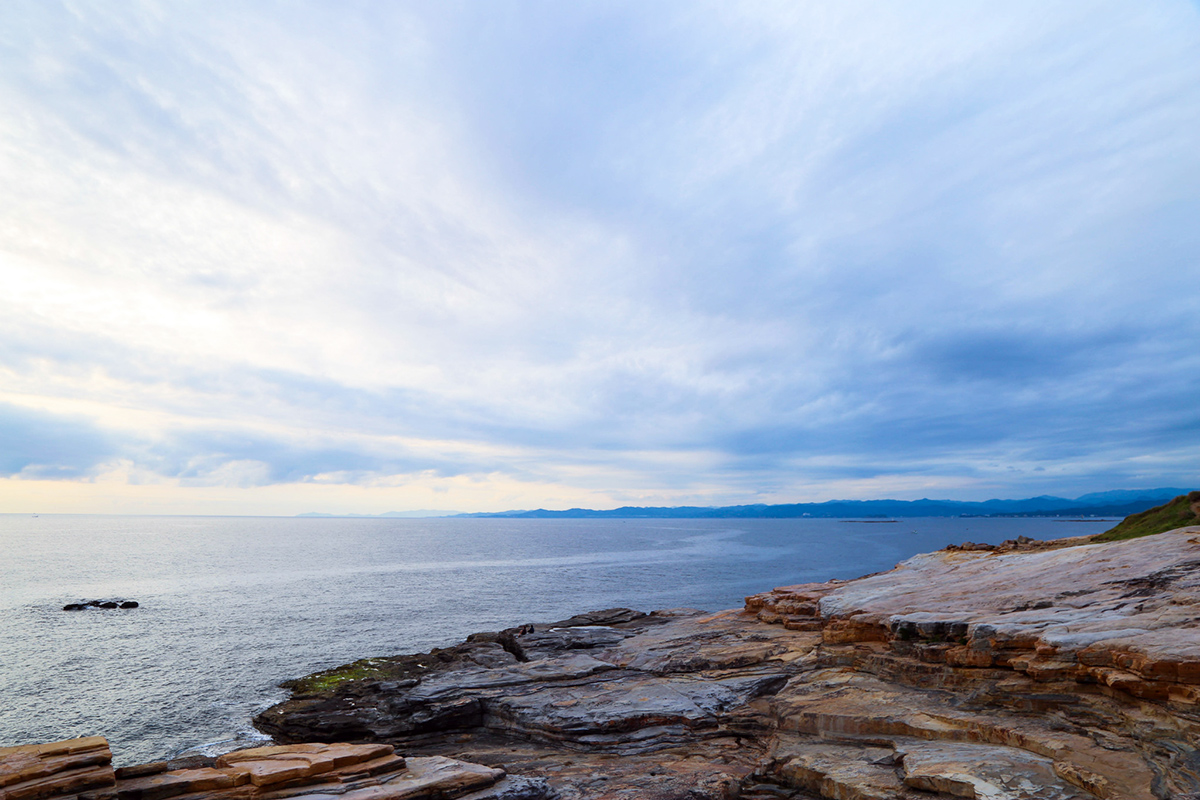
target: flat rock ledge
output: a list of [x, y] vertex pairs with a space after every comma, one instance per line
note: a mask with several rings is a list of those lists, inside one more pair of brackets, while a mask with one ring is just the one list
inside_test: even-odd
[[407, 800], [466, 797], [475, 800], [532, 800], [546, 796], [545, 782], [526, 778], [507, 778], [504, 770], [438, 756], [404, 759], [387, 744], [303, 744], [257, 748], [229, 753], [214, 759], [198, 757], [113, 769], [107, 740], [99, 736], [45, 744], [0, 749], [0, 800], [254, 800]]

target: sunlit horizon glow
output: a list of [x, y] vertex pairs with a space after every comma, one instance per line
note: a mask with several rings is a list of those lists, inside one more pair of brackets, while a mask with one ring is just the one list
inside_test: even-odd
[[975, 500], [1196, 484], [1200, 446], [1200, 7], [1191, 2], [954, 4], [662, 3], [29, 3], [0, 7], [0, 512], [273, 514], [774, 503], [889, 497]]

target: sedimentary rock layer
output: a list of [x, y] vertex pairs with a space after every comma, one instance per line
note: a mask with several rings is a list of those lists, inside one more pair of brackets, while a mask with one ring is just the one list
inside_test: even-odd
[[996, 551], [961, 549], [915, 557], [886, 573], [855, 580], [787, 587], [747, 598], [746, 608], [712, 615], [685, 609], [643, 615], [622, 609], [469, 637], [462, 645], [426, 654], [375, 659], [294, 682], [292, 699], [261, 714], [258, 725], [281, 741], [386, 741], [410, 756], [450, 756], [502, 768], [514, 775], [545, 779], [560, 798], [709, 798], [824, 797], [856, 800], [947, 797], [1142, 800], [1186, 797], [1200, 790], [1200, 713], [1200, 528], [1136, 540], [1074, 547], [1022, 545]]
[[424, 800], [465, 797], [475, 800], [538, 800], [549, 793], [544, 781], [527, 778], [507, 778], [503, 770], [439, 756], [404, 759], [388, 744], [303, 744], [257, 748], [229, 753], [213, 760], [201, 757], [112, 769], [107, 742], [100, 736], [51, 744], [0, 749], [0, 800], [267, 800]]
[[0, 748], [0, 800], [42, 800], [48, 798], [91, 800], [109, 800], [115, 796], [115, 778], [111, 764], [111, 753], [106, 740], [101, 737], [88, 737], [52, 743]]

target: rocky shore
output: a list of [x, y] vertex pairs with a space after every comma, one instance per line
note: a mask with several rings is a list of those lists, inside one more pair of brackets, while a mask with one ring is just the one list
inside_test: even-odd
[[398, 756], [392, 746], [380, 744], [309, 744], [255, 748], [226, 754], [216, 758], [195, 757], [113, 769], [109, 747], [103, 737], [89, 737], [53, 743], [0, 749], [0, 800], [37, 800], [44, 797], [65, 800], [265, 800], [403, 800], [450, 798], [469, 800], [517, 800], [522, 797], [546, 797], [548, 789], [541, 780], [508, 776], [502, 770], [437, 756], [409, 758]]
[[911, 800], [950, 797], [1136, 800], [1196, 800], [1200, 787], [1200, 526], [1127, 541], [1012, 542], [996, 550], [962, 546], [911, 558], [891, 571], [853, 580], [783, 587], [747, 598], [744, 608], [715, 613], [678, 609], [645, 613], [620, 608], [475, 635], [456, 646], [426, 653], [365, 660], [291, 682], [292, 698], [260, 714], [255, 723], [282, 746], [235, 753], [203, 763], [149, 765], [112, 772], [111, 783], [94, 786], [103, 758], [79, 762], [93, 783], [56, 782], [54, 771], [17, 781], [60, 755], [19, 755], [0, 749], [0, 800], [77, 797], [81, 800], [245, 799], [388, 800], [468, 796], [474, 800], [668, 798], [836, 798], [840, 800]]

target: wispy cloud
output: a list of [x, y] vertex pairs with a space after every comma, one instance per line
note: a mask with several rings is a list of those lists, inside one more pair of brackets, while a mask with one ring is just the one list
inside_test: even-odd
[[0, 430], [1, 506], [21, 509], [20, 480], [157, 487], [159, 508], [220, 488], [320, 487], [329, 510], [570, 503], [783, 501], [886, 494], [964, 497], [1188, 484], [1199, 465], [1200, 148], [1200, 11], [1187, 2], [1010, 5], [510, 3], [506, 4], [132, 3], [106, 7], [32, 2], [0, 8]]

